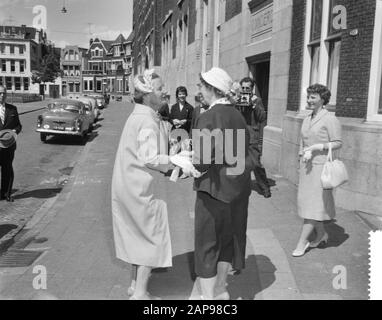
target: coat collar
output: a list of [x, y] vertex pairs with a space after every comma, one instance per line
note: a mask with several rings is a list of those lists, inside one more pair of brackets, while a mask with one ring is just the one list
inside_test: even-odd
[[309, 117], [310, 121], [310, 127], [311, 127], [321, 120], [322, 118], [328, 114], [330, 113], [325, 109], [322, 109], [312, 120], [312, 113]]

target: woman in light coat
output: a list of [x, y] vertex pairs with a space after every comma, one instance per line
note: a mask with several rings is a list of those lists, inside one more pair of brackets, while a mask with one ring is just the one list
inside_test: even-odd
[[[298, 214], [304, 221], [300, 238], [296, 248], [292, 255], [295, 257], [303, 256], [309, 247], [313, 248], [328, 240], [328, 235], [325, 230], [324, 225], [324, 221], [331, 221], [335, 216], [335, 206], [333, 190], [324, 190], [321, 184], [321, 176], [327, 156], [330, 143], [333, 151], [342, 147], [341, 129], [341, 125], [337, 118], [326, 110], [325, 107], [330, 101], [331, 94], [327, 87], [317, 84], [311, 86], [307, 89], [308, 99], [308, 106], [313, 110], [312, 114], [303, 121], [301, 132], [300, 161], [300, 170], [298, 192]], [[310, 244], [308, 238], [315, 229], [317, 238]]]
[[112, 183], [112, 208], [114, 239], [117, 258], [133, 265], [133, 281], [129, 289], [132, 300], [146, 300], [154, 298], [146, 291], [149, 278], [152, 268], [163, 268], [172, 266], [172, 255], [166, 203], [160, 199], [158, 191], [166, 178], [162, 173], [166, 173], [172, 166], [167, 155], [168, 132], [156, 111], [161, 106], [162, 88], [163, 84], [160, 77], [151, 71], [146, 71], [144, 75], [137, 76], [134, 81], [135, 91], [134, 95], [135, 105], [134, 110], [126, 122], [121, 138], [115, 161]]

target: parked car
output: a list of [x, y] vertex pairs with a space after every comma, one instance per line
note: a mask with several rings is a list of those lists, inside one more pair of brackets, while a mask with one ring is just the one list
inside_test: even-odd
[[47, 137], [51, 135], [68, 136], [77, 136], [81, 138], [82, 142], [85, 142], [87, 134], [91, 132], [93, 128], [92, 117], [90, 114], [90, 109], [87, 108], [83, 102], [77, 100], [65, 99], [59, 99], [49, 103], [45, 112], [38, 116], [36, 131], [40, 133], [40, 138], [42, 142], [46, 142]]
[[106, 102], [104, 97], [103, 95], [93, 94], [92, 95], [88, 95], [88, 97], [90, 97], [95, 98], [97, 103], [97, 107], [100, 109], [102, 109], [106, 106]]
[[83, 103], [90, 108], [93, 120], [92, 124], [93, 123], [97, 122], [98, 118], [100, 114], [100, 111], [97, 105], [97, 102], [95, 98], [88, 96], [79, 96], [75, 98], [77, 99], [76, 100], [83, 102]]

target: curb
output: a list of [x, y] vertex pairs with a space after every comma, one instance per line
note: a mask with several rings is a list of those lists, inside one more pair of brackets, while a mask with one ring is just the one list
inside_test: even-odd
[[373, 231], [375, 231], [382, 230], [382, 217], [372, 214], [360, 211], [354, 211], [355, 215]]

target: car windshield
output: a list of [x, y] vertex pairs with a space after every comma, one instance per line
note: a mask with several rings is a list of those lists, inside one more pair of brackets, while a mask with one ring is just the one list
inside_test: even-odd
[[67, 111], [65, 112], [79, 113], [80, 109], [80, 106], [73, 105], [69, 104], [61, 103], [53, 103], [48, 105], [48, 109], [54, 112]]

